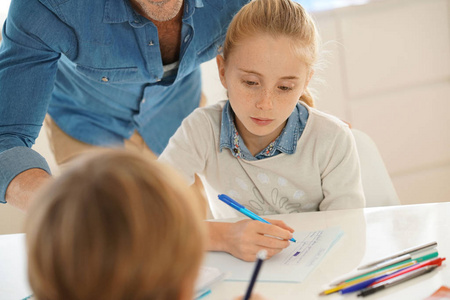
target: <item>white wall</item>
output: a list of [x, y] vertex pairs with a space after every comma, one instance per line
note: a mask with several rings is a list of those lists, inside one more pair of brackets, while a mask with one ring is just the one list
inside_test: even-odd
[[[450, 0], [381, 0], [362, 5], [335, 9], [314, 14], [324, 45], [323, 61], [327, 67], [315, 73], [318, 80], [313, 84], [317, 94], [317, 107], [351, 123], [353, 127], [368, 133], [378, 146], [402, 204], [450, 201], [450, 16]], [[226, 97], [218, 79], [214, 61], [204, 64], [204, 89], [210, 103]]]
[[320, 29], [326, 40], [333, 40], [339, 42], [332, 47], [336, 56], [335, 64], [329, 74], [324, 73], [324, 77], [331, 85], [331, 93], [324, 92], [321, 96], [319, 106], [351, 122], [353, 126], [369, 134], [378, 145], [402, 204], [450, 201], [450, 96], [450, 0], [385, 0], [371, 3], [367, 5], [337, 10], [332, 13], [316, 15]]

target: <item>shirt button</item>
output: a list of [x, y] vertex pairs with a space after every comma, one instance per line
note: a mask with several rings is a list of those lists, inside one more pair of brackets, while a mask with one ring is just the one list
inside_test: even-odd
[[153, 46], [154, 44], [155, 43], [151, 40], [148, 44], [148, 46]]
[[185, 43], [189, 40], [190, 36], [189, 34], [185, 37], [184, 41]]
[[146, 99], [144, 97], [142, 100], [142, 103], [145, 103], [146, 101]]
[[109, 78], [105, 76], [100, 79], [104, 82], [108, 82], [109, 80]]
[[160, 82], [161, 80], [161, 78], [156, 78], [156, 82]]

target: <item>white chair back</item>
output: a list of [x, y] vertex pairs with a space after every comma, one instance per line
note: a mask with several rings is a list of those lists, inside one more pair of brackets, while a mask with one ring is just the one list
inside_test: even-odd
[[353, 134], [355, 139], [360, 160], [362, 181], [366, 202], [366, 207], [370, 207], [396, 205], [400, 205], [399, 199], [385, 165], [374, 141], [365, 133], [356, 129], [352, 129]]

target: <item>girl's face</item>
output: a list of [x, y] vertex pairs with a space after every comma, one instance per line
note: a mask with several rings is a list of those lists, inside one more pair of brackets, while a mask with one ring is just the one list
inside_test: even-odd
[[248, 147], [253, 144], [265, 145], [259, 151], [263, 149], [280, 134], [285, 124], [306, 88], [312, 75], [306, 64], [294, 53], [291, 39], [285, 36], [273, 37], [267, 34], [259, 34], [242, 41], [232, 49], [225, 62], [221, 55], [217, 56], [217, 60], [220, 78], [223, 85], [228, 91], [228, 95], [231, 106], [235, 114], [235, 121], [237, 129]]

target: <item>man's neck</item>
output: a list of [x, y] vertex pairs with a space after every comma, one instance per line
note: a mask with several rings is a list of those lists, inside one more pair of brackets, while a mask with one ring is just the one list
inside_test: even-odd
[[165, 21], [157, 20], [151, 16], [149, 12], [151, 12], [153, 8], [154, 10], [154, 5], [145, 1], [146, 0], [129, 0], [131, 5], [136, 12], [137, 12], [144, 17], [151, 21], [159, 28], [159, 26], [164, 26], [164, 24], [171, 23], [177, 23], [181, 24], [182, 17], [184, 9], [184, 1], [182, 1], [181, 6], [181, 7], [176, 15], [171, 19]]

